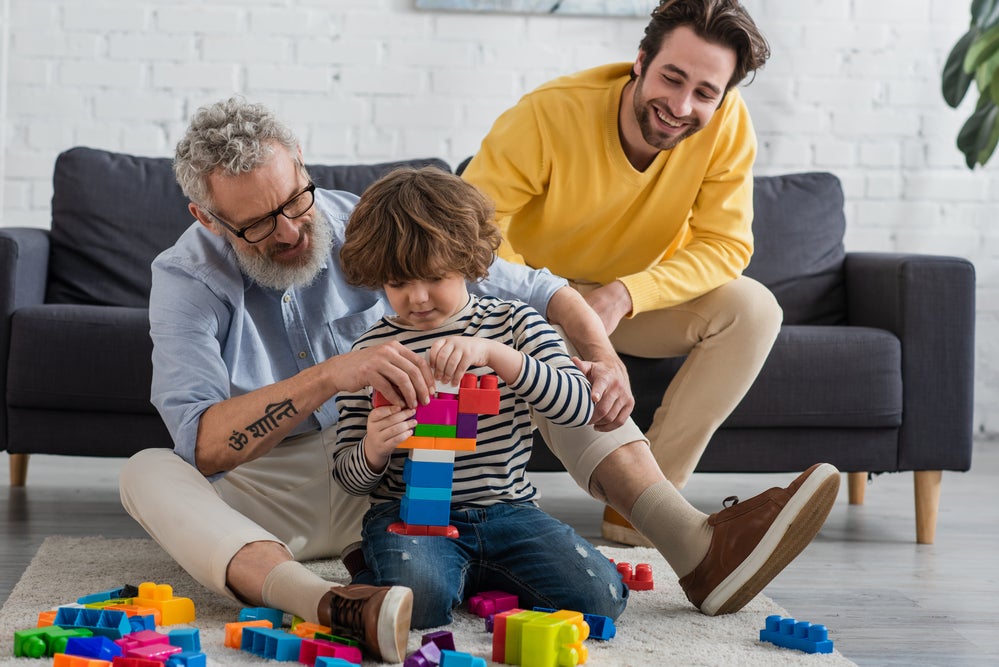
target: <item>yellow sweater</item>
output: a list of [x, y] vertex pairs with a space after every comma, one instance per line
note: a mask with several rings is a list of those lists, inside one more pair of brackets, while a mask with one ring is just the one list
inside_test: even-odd
[[748, 264], [752, 253], [752, 166], [756, 152], [756, 138], [747, 109], [737, 89], [732, 89], [707, 125], [669, 151], [662, 151], [644, 172], [637, 171], [627, 159], [618, 134], [618, 110], [631, 63], [599, 67], [554, 80], [524, 96], [518, 104], [500, 116], [462, 176], [493, 199], [506, 242], [499, 252], [506, 259], [546, 268], [566, 278], [603, 284], [621, 279], [633, 299], [632, 315], [689, 301], [737, 277]]

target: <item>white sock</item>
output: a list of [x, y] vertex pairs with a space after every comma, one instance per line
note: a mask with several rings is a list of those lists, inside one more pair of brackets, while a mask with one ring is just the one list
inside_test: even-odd
[[670, 481], [665, 480], [651, 486], [640, 495], [632, 509], [630, 519], [633, 526], [653, 543], [670, 565], [678, 576], [682, 577], [692, 571], [703, 559], [710, 545], [712, 530], [707, 523], [707, 516], [688, 503]]
[[306, 621], [317, 623], [320, 600], [335, 584], [323, 579], [298, 562], [293, 560], [281, 563], [271, 570], [265, 579], [262, 590], [262, 595], [265, 605], [300, 617]]

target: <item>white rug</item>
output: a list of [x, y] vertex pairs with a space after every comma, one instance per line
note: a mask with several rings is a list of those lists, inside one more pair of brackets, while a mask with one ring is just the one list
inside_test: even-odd
[[[151, 540], [47, 537], [0, 612], [0, 667], [40, 667], [52, 662], [13, 657], [13, 632], [35, 626], [38, 613], [75, 600], [83, 595], [146, 581], [172, 585], [176, 597], [189, 597], [194, 601], [202, 647], [212, 665], [248, 665], [269, 662], [248, 653], [224, 647], [224, 624], [238, 620], [239, 607], [199, 586]], [[686, 601], [667, 562], [653, 549], [600, 547], [603, 553], [617, 562], [650, 563], [656, 587], [654, 591], [633, 591], [626, 612], [616, 621], [617, 637], [607, 642], [587, 640], [591, 667], [664, 665], [707, 666], [855, 665], [840, 654], [810, 655], [759, 642], [758, 636], [768, 614], [790, 615], [770, 599], [761, 594], [739, 613], [710, 619], [696, 611]], [[446, 628], [454, 633], [457, 649], [490, 660], [492, 635], [485, 631], [484, 621], [461, 608], [454, 623]], [[309, 567], [331, 581], [348, 582], [347, 572], [339, 561], [315, 561]], [[422, 631], [411, 632], [409, 652], [419, 647]]]

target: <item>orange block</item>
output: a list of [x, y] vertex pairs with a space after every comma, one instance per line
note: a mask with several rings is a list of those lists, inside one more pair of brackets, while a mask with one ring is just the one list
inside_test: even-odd
[[332, 628], [315, 623], [303, 621], [292, 626], [290, 633], [303, 638], [312, 638], [316, 633], [329, 634]]
[[261, 619], [262, 620], [235, 622], [225, 624], [225, 629], [224, 646], [241, 650], [242, 642], [243, 627], [260, 627], [273, 628], [273, 624], [269, 620]]
[[436, 438], [427, 436], [411, 436], [406, 440], [399, 444], [397, 448], [412, 449], [435, 449], [435, 442]]
[[459, 438], [444, 438], [438, 437], [434, 439], [435, 441], [435, 449], [455, 451], [475, 451], [477, 439]]
[[39, 627], [48, 627], [54, 625], [54, 620], [57, 614], [57, 610], [47, 610], [39, 613], [36, 626]]
[[133, 600], [134, 605], [140, 607], [148, 607], [160, 610], [162, 625], [172, 625], [193, 622], [195, 618], [195, 611], [193, 602], [188, 598], [173, 597], [173, 588], [167, 584], [157, 584], [150, 582], [142, 582], [138, 588], [139, 593]]
[[55, 653], [53, 661], [53, 667], [110, 667], [112, 663], [107, 661], [62, 653]]

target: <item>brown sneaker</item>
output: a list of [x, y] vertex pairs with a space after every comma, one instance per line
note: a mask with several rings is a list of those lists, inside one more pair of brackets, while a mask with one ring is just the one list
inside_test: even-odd
[[603, 539], [633, 546], [652, 547], [652, 543], [640, 533], [619, 513], [607, 505], [604, 510], [601, 532]]
[[403, 661], [408, 642], [413, 598], [411, 589], [402, 586], [378, 587], [360, 584], [352, 584], [331, 589], [333, 596], [330, 604], [331, 626], [335, 634], [340, 634], [358, 640], [373, 657], [383, 661], [397, 663]]
[[738, 611], [751, 600], [807, 546], [822, 526], [836, 499], [840, 481], [838, 470], [828, 463], [814, 465], [800, 475], [786, 488], [772, 488], [744, 502], [734, 497], [727, 498], [725, 508], [709, 517], [708, 522], [714, 530], [707, 554], [698, 566], [679, 581], [688, 599], [705, 614], [713, 616]]

